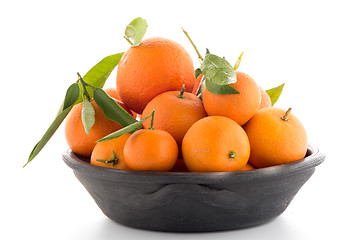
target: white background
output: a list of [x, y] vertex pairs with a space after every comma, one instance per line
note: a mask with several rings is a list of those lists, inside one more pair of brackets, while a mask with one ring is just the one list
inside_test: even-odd
[[[0, 239], [170, 239], [193, 239], [197, 238], [218, 239], [324, 239], [330, 238], [359, 239], [357, 218], [360, 212], [359, 183], [360, 158], [358, 152], [360, 141], [359, 112], [360, 51], [359, 8], [354, 1], [249, 1], [245, 3], [236, 1], [78, 1], [0, 1], [0, 46], [1, 116], [0, 120], [1, 152], [0, 182], [1, 186], [0, 209], [1, 228]], [[118, 224], [108, 219], [98, 208], [95, 203], [62, 160], [61, 154], [68, 148], [64, 137], [62, 125], [40, 154], [26, 168], [22, 167], [34, 145], [41, 137], [55, 116], [68, 86], [77, 80], [76, 72], [84, 74], [103, 57], [126, 50], [130, 47], [123, 37], [125, 26], [134, 18], [140, 16], [145, 18], [149, 25], [146, 37], [160, 36], [176, 40], [186, 48], [193, 57], [195, 67], [199, 66], [195, 53], [181, 30], [181, 26], [188, 31], [202, 53], [208, 48], [214, 53], [225, 57], [233, 64], [240, 53], [245, 50], [240, 69], [254, 78], [265, 90], [286, 82], [283, 94], [276, 105], [282, 108], [292, 107], [294, 113], [303, 123], [308, 132], [309, 142], [317, 145], [327, 156], [325, 161], [300, 191], [288, 208], [281, 216], [268, 224], [243, 230], [198, 234], [171, 234], [132, 229]], [[106, 86], [115, 86], [115, 74], [111, 74]]]

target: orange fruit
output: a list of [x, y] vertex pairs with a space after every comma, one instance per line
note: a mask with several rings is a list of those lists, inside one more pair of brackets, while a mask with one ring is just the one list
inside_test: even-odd
[[292, 162], [304, 158], [307, 151], [307, 137], [306, 132], [302, 124], [294, 115], [290, 113], [291, 108], [286, 112], [281, 109], [272, 107], [270, 108], [265, 108], [260, 110], [248, 121], [244, 127], [249, 139], [251, 148], [251, 152], [249, 161], [254, 167], [259, 168], [277, 165]]
[[261, 101], [259, 106], [257, 110], [259, 110], [267, 107], [271, 107], [272, 105], [271, 100], [269, 96], [263, 88], [259, 87], [261, 92]]
[[[108, 119], [100, 108], [92, 99], [91, 103], [95, 111], [95, 123], [90, 130], [90, 135], [86, 134], [83, 126], [81, 117], [81, 113], [83, 102], [77, 104], [73, 107], [69, 113], [65, 122], [65, 136], [68, 144], [71, 150], [77, 154], [86, 157], [90, 157], [93, 149], [96, 145], [96, 141], [117, 130], [121, 129], [123, 127], [121, 125]], [[120, 106], [124, 106], [120, 101], [115, 100]]]
[[248, 139], [245, 132], [239, 124], [229, 118], [220, 116], [209, 116], [198, 121], [190, 127], [183, 140], [182, 145], [182, 153], [185, 164], [190, 171], [203, 172], [237, 171], [242, 169], [248, 161], [250, 153], [250, 147]]
[[132, 170], [151, 171], [167, 171], [171, 170], [174, 166], [178, 158], [178, 147], [175, 140], [168, 132], [161, 130], [144, 129], [140, 129], [131, 135], [125, 144], [124, 149], [124, 158], [126, 163]]
[[255, 113], [260, 104], [261, 97], [259, 88], [255, 81], [248, 75], [244, 73], [240, 72], [236, 72], [237, 78], [237, 82], [230, 85], [241, 93], [239, 94], [233, 94], [217, 95], [212, 93], [205, 89], [203, 97], [204, 108], [209, 116], [224, 116], [232, 119], [240, 125], [245, 124]]
[[186, 87], [186, 91], [191, 92], [194, 84], [195, 78], [193, 62], [189, 54], [181, 45], [174, 41], [163, 38], [150, 38], [141, 42], [139, 46], [133, 47], [126, 51], [122, 57], [118, 65], [117, 76], [117, 89], [120, 97], [129, 108], [138, 113], [142, 112], [149, 101], [161, 93], [174, 90], [180, 90], [184, 83]]
[[123, 149], [126, 141], [132, 134], [128, 133], [120, 136], [120, 137], [113, 139], [96, 143], [91, 155], [90, 162], [91, 164], [103, 167], [119, 169], [126, 170], [130, 170], [126, 163], [124, 159], [123, 153]]
[[[169, 91], [161, 94], [152, 99], [146, 106], [142, 114], [142, 117], [148, 117], [155, 109], [155, 116], [153, 122], [153, 128], [163, 130], [169, 132], [176, 141], [179, 147], [181, 147], [182, 140], [185, 134], [190, 127], [197, 121], [207, 116], [203, 106], [202, 102], [199, 98], [194, 95], [190, 93], [178, 91]], [[151, 119], [147, 119], [143, 124], [144, 128], [150, 128]]]

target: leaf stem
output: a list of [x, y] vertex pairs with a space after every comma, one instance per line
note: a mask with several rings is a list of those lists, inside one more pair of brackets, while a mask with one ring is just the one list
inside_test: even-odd
[[198, 56], [198, 58], [200, 62], [204, 61], [204, 59], [201, 55], [196, 46], [190, 37], [187, 31], [185, 31], [182, 27], [182, 30], [192, 45], [196, 52]]
[[155, 109], [154, 109], [151, 114], [151, 123], [149, 129], [150, 130], [154, 130], [153, 123], [154, 125], [154, 115]]
[[86, 83], [78, 72], [77, 71], [78, 79], [79, 80], [80, 80], [83, 90], [83, 96], [85, 96], [86, 97], [89, 102], [91, 98], [86, 88], [86, 86], [92, 87], [92, 86]]
[[284, 116], [281, 117], [282, 120], [287, 121], [288, 121], [288, 117], [292, 109], [293, 108], [289, 108], [284, 115]]
[[131, 46], [133, 45], [132, 41], [126, 36], [123, 37], [129, 42]]

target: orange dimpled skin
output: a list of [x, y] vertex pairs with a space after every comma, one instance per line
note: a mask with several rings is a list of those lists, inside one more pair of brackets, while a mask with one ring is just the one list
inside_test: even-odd
[[175, 140], [170, 134], [163, 130], [159, 130], [141, 129], [132, 134], [125, 144], [124, 149], [124, 158], [126, 163], [132, 170], [149, 171], [170, 171], [174, 166], [178, 158], [178, 147]]
[[239, 94], [233, 94], [217, 95], [212, 93], [205, 89], [203, 97], [203, 101], [204, 105], [206, 111], [209, 116], [224, 116], [232, 119], [241, 125], [245, 124], [255, 113], [259, 106], [261, 97], [259, 88], [255, 81], [248, 75], [244, 73], [240, 72], [236, 72], [237, 78], [237, 82], [230, 85], [241, 93]]
[[[181, 146], [182, 140], [188, 129], [197, 121], [207, 116], [205, 111], [201, 100], [193, 94], [185, 92], [179, 97], [181, 91], [169, 91], [161, 94], [157, 96], [148, 103], [142, 114], [143, 117], [149, 116], [154, 109], [156, 113], [153, 122], [154, 123], [153, 128], [163, 130], [169, 132], [173, 136], [177, 143], [180, 148]], [[147, 119], [143, 124], [144, 128], [150, 128], [151, 119]]]
[[71, 150], [77, 154], [86, 157], [90, 157], [93, 149], [96, 145], [96, 141], [117, 130], [121, 129], [123, 127], [121, 125], [108, 119], [100, 108], [96, 104], [93, 100], [89, 103], [91, 103], [95, 111], [95, 123], [92, 127], [89, 135], [85, 132], [81, 117], [81, 112], [83, 103], [80, 103], [74, 106], [69, 113], [65, 122], [65, 136], [68, 144]]
[[184, 83], [186, 87], [186, 91], [191, 92], [193, 88], [195, 77], [192, 59], [186, 50], [181, 45], [174, 41], [163, 38], [149, 38], [141, 42], [139, 46], [131, 47], [122, 57], [118, 65], [117, 76], [117, 89], [120, 97], [127, 106], [134, 111], [141, 114], [148, 102], [156, 96], [163, 92], [175, 90], [180, 90]]
[[126, 163], [124, 159], [123, 150], [125, 143], [131, 134], [127, 133], [117, 138], [110, 140], [96, 143], [91, 156], [90, 162], [91, 164], [103, 167], [118, 169], [126, 170], [130, 170]]
[[251, 148], [251, 152], [249, 161], [254, 167], [259, 168], [272, 166], [291, 162], [302, 159], [306, 155], [307, 149], [307, 137], [305, 129], [299, 120], [292, 114], [287, 111], [277, 108], [271, 107], [273, 108], [265, 108], [258, 111], [253, 117], [244, 127], [249, 139]]
[[210, 116], [202, 119], [195, 123], [188, 131], [183, 139], [182, 148], [183, 159], [188, 169], [194, 172], [210, 172], [233, 171], [241, 170], [247, 164], [250, 153], [250, 147], [248, 139], [242, 127], [234, 121], [226, 117], [218, 116]]

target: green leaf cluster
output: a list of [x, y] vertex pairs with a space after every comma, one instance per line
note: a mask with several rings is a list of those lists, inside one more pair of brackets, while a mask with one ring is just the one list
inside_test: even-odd
[[231, 84], [237, 81], [236, 73], [234, 69], [229, 62], [222, 58], [216, 55], [207, 52], [203, 61], [200, 68], [204, 76], [205, 86], [211, 93], [220, 95], [227, 94], [238, 94], [240, 93], [229, 84]]
[[[76, 81], [78, 82], [72, 84], [67, 90], [64, 100], [58, 113], [53, 121], [47, 130], [38, 143], [36, 143], [28, 158], [28, 160], [24, 167], [36, 157], [53, 135], [66, 117], [74, 105], [84, 100], [84, 103], [82, 111], [82, 119], [84, 127], [86, 132], [89, 133], [91, 128], [95, 121], [94, 116], [94, 111], [91, 104], [88, 99], [84, 98], [84, 91], [81, 87], [81, 81]], [[94, 89], [101, 88], [105, 83], [110, 74], [118, 63], [123, 53], [119, 53], [104, 58], [92, 68], [88, 71], [84, 77], [84, 81], [86, 82], [86, 86], [84, 86], [88, 93], [90, 98], [93, 94]]]
[[[124, 53], [122, 52], [105, 57], [88, 71], [82, 79], [78, 73], [79, 80], [68, 88], [63, 102], [55, 118], [52, 123], [38, 143], [34, 147], [30, 154], [27, 162], [24, 167], [36, 156], [51, 138], [68, 114], [74, 105], [84, 101], [81, 113], [82, 115], [82, 122], [84, 127], [84, 131], [89, 134], [91, 129], [95, 122], [95, 112], [91, 103], [92, 97], [95, 102], [103, 111], [107, 118], [120, 124], [124, 127], [138, 122], [132, 116], [111, 98], [101, 89], [111, 73], [118, 64]], [[139, 45], [147, 30], [147, 21], [139, 17], [134, 19], [125, 29], [125, 39], [131, 43], [132, 47]]]

